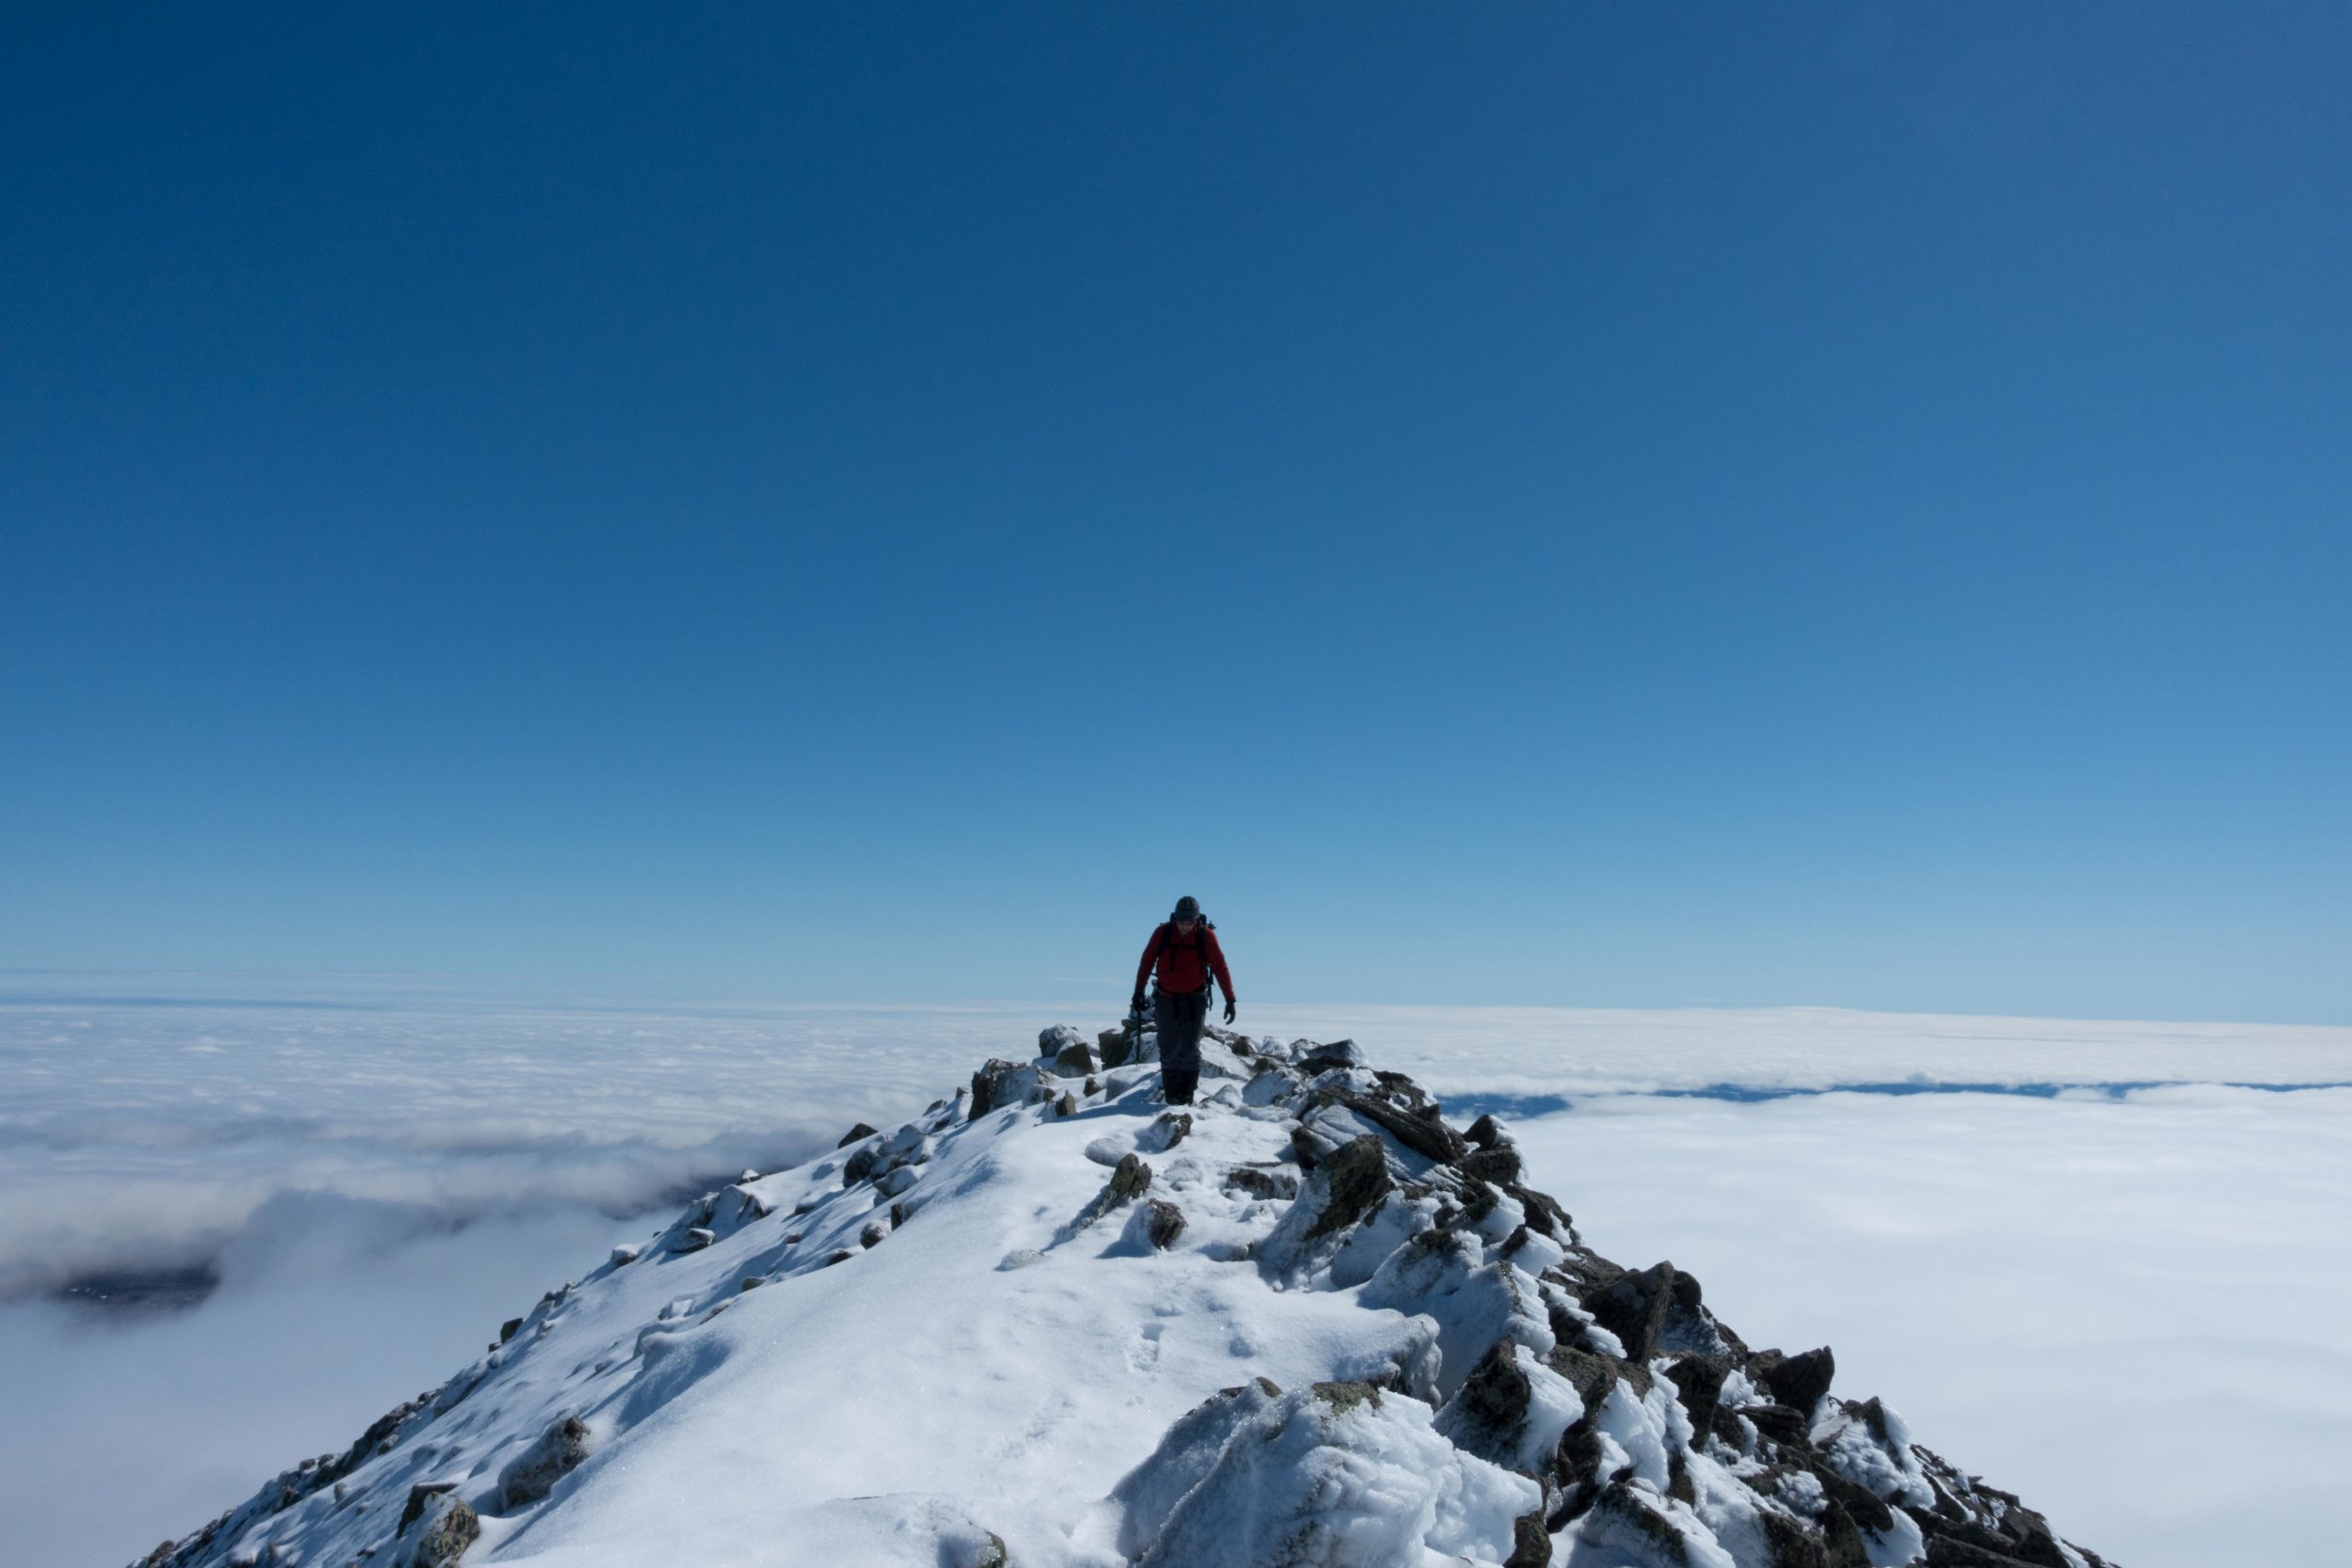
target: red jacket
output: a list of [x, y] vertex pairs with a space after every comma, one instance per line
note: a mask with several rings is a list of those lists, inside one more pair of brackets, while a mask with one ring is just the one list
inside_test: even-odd
[[1172, 923], [1163, 923], [1154, 930], [1143, 953], [1136, 982], [1136, 992], [1141, 993], [1157, 962], [1159, 988], [1163, 992], [1179, 993], [1201, 990], [1207, 984], [1211, 968], [1228, 1001], [1235, 996], [1230, 972], [1214, 930], [1203, 921], [1188, 939], [1176, 932]]

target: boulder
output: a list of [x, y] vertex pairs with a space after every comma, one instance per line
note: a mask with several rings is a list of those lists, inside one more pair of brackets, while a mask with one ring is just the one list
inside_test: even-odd
[[1083, 1032], [1073, 1024], [1052, 1024], [1040, 1032], [1037, 1055], [1042, 1059], [1056, 1056], [1064, 1050], [1074, 1045], [1083, 1049], [1086, 1041]]
[[1185, 1219], [1181, 1210], [1174, 1204], [1161, 1199], [1150, 1199], [1146, 1207], [1145, 1229], [1147, 1238], [1152, 1249], [1164, 1251], [1171, 1248], [1185, 1227]]
[[530, 1448], [501, 1471], [499, 1483], [502, 1506], [507, 1512], [537, 1502], [548, 1495], [557, 1481], [589, 1457], [590, 1429], [577, 1416], [566, 1416], [550, 1426]]
[[871, 1126], [861, 1121], [855, 1124], [836, 1144], [836, 1148], [843, 1148], [865, 1138], [875, 1136], [878, 1130]]
[[1762, 1351], [1750, 1359], [1748, 1372], [1781, 1402], [1809, 1417], [1829, 1390], [1835, 1374], [1835, 1355], [1827, 1346], [1785, 1357], [1777, 1351]]
[[970, 1118], [975, 1119], [1001, 1107], [1026, 1103], [1041, 1088], [1040, 1070], [1034, 1063], [1017, 1063], [993, 1057], [972, 1077]]

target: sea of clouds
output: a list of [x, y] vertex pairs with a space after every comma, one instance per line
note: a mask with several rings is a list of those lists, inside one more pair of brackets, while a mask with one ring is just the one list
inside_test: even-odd
[[[1565, 1200], [1595, 1246], [1630, 1265], [1671, 1256], [1752, 1342], [1836, 1347], [1843, 1391], [1883, 1393], [1933, 1446], [2050, 1512], [2060, 1528], [2135, 1567], [2325, 1558], [2352, 1526], [2328, 1473], [2352, 1438], [2352, 1030], [1909, 1017], [1804, 1009], [1747, 1012], [1253, 1006], [1246, 1029], [1362, 1041], [1377, 1064], [1415, 1074], [1462, 1113], [1494, 1107], [1515, 1119], [1537, 1182]], [[808, 1157], [857, 1118], [888, 1125], [948, 1092], [989, 1054], [1024, 1055], [1045, 1022], [1108, 1026], [1115, 1004], [867, 1007], [555, 1006], [409, 995], [269, 1001], [43, 994], [21, 989], [0, 997], [0, 1490], [27, 1568], [121, 1563], [193, 1528], [298, 1457], [343, 1447], [371, 1418], [470, 1360], [499, 1324], [713, 1180]], [[92, 1306], [155, 1288], [183, 1306]]]

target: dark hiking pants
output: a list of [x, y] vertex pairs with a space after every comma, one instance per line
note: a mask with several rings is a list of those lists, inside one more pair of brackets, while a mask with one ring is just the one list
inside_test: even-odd
[[1165, 1102], [1170, 1104], [1191, 1104], [1200, 1074], [1200, 1045], [1209, 1006], [1210, 990], [1205, 986], [1195, 991], [1176, 993], [1155, 992], [1153, 1002]]

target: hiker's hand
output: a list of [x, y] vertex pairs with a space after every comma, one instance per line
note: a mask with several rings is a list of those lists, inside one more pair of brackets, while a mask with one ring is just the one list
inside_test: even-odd
[[1223, 1011], [1223, 1022], [1229, 1025], [1235, 1021], [1236, 1006], [1233, 998], [1227, 996]]
[[1144, 1009], [1144, 993], [1138, 990], [1131, 998], [1130, 1014], [1140, 1014]]

